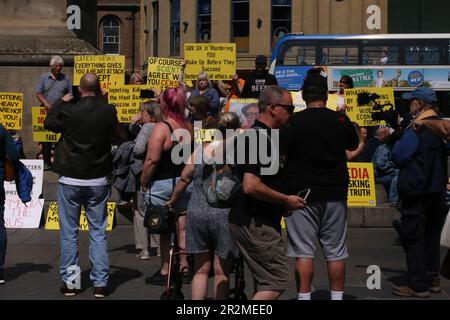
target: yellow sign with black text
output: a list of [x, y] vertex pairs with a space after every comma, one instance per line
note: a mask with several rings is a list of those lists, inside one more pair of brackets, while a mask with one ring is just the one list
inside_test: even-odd
[[348, 188], [348, 203], [347, 203], [349, 207], [376, 207], [376, 200], [375, 181], [373, 163], [347, 163], [349, 176], [350, 178]]
[[[58, 206], [56, 202], [51, 202], [49, 206], [48, 213], [46, 218], [45, 229], [48, 230], [59, 230], [59, 225]], [[116, 207], [116, 203], [112, 202], [107, 202], [107, 224], [106, 231], [112, 231], [115, 211]], [[80, 231], [88, 231], [88, 222], [84, 207], [81, 211], [80, 224]]]
[[96, 55], [98, 56], [75, 56], [74, 61], [74, 86], [79, 86], [81, 78], [88, 72], [93, 72], [98, 76], [101, 84], [101, 88], [106, 91], [109, 91], [110, 86], [125, 85], [125, 56]]
[[115, 105], [118, 115], [119, 122], [124, 123], [130, 123], [133, 116], [138, 115], [140, 111], [139, 108], [141, 102], [149, 101], [146, 99], [140, 99], [141, 90], [151, 90], [151, 86], [133, 85], [123, 85], [121, 86], [111, 86], [108, 95], [109, 103]]
[[44, 123], [47, 113], [45, 107], [32, 107], [32, 114], [33, 142], [48, 142], [55, 143], [59, 141], [61, 134], [54, 133], [49, 131], [44, 128]]
[[370, 88], [344, 89], [345, 99], [346, 113], [350, 120], [361, 126], [373, 126], [386, 125], [385, 121], [381, 121], [379, 117], [375, 117], [375, 121], [372, 115], [382, 116], [382, 113], [387, 114], [395, 110], [395, 101], [393, 88], [374, 88], [370, 87]]
[[23, 93], [12, 93], [0, 92], [0, 123], [8, 130], [18, 130], [22, 129], [23, 107]]
[[186, 43], [184, 47], [184, 58], [186, 62], [185, 76], [185, 80], [196, 80], [199, 73], [203, 71], [208, 73], [211, 80], [231, 80], [236, 73], [236, 43], [211, 43], [207, 44], [191, 43]]
[[148, 73], [147, 84], [155, 89], [160, 89], [158, 90], [163, 91], [169, 88], [175, 88], [179, 87], [178, 79], [182, 68], [183, 60], [179, 59], [175, 59], [154, 57], [149, 57], [148, 62]]

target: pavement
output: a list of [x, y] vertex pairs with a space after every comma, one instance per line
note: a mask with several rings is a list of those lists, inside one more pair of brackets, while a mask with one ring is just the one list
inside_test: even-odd
[[[59, 232], [41, 229], [36, 230], [16, 229], [8, 229], [8, 246], [5, 269], [6, 284], [0, 286], [0, 300], [67, 300], [59, 292], [61, 281], [59, 275]], [[405, 257], [402, 248], [395, 244], [395, 231], [390, 228], [349, 228], [348, 239], [350, 257], [347, 261], [347, 269], [345, 295], [345, 300], [381, 300], [402, 299], [391, 294], [391, 283], [404, 277], [406, 269]], [[105, 300], [158, 300], [164, 288], [145, 284], [144, 278], [151, 275], [159, 268], [159, 257], [153, 257], [148, 261], [136, 259], [132, 225], [117, 225], [108, 235], [108, 242], [110, 262], [110, 293]], [[82, 292], [72, 300], [93, 300], [93, 289], [89, 279], [89, 266], [88, 253], [89, 240], [87, 232], [80, 232], [80, 257], [82, 273]], [[326, 263], [320, 254], [315, 263], [314, 290], [313, 299], [320, 300], [329, 299]], [[369, 290], [366, 285], [369, 275], [366, 268], [373, 265], [380, 267], [380, 289]], [[430, 296], [435, 300], [450, 300], [450, 281], [441, 279], [442, 293]], [[293, 272], [292, 286], [282, 295], [281, 300], [291, 300], [297, 298]], [[245, 268], [246, 294], [250, 297], [253, 285], [248, 268]], [[184, 285], [182, 289], [186, 300], [190, 299], [191, 285]], [[209, 282], [210, 288], [208, 298], [212, 296], [212, 278]], [[292, 260], [292, 273], [294, 270], [294, 264]], [[234, 281], [234, 273], [232, 279], [232, 288]]]

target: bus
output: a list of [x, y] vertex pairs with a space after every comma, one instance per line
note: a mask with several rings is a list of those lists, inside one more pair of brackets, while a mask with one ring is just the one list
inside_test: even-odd
[[352, 76], [355, 87], [393, 87], [397, 99], [403, 92], [412, 90], [420, 86], [428, 86], [437, 91], [442, 114], [450, 117], [450, 34], [384, 34], [362, 35], [315, 35], [287, 34], [278, 40], [272, 51], [270, 67], [270, 73], [276, 76], [280, 86], [292, 91], [300, 91], [307, 71], [312, 68], [322, 67], [328, 75], [329, 87], [330, 91], [337, 91], [340, 78], [344, 75]]

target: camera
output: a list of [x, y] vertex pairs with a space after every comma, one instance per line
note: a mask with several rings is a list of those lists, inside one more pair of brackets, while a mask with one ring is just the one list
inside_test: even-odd
[[144, 90], [141, 90], [140, 94], [140, 98], [143, 99], [154, 99], [155, 97], [155, 92], [152, 90], [148, 90], [142, 89]]

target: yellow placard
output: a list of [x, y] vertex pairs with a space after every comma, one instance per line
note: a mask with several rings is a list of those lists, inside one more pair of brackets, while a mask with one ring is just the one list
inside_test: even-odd
[[148, 72], [147, 85], [151, 86], [156, 89], [163, 91], [169, 88], [177, 88], [179, 84], [178, 80], [182, 66], [183, 60], [179, 59], [175, 59], [154, 57], [149, 57], [148, 62]]
[[[46, 219], [45, 230], [59, 230], [58, 206], [56, 202], [51, 202], [49, 206], [48, 213]], [[107, 202], [107, 226], [106, 231], [112, 231], [115, 211], [116, 203], [112, 202]], [[81, 211], [80, 224], [80, 231], [88, 231], [88, 222], [84, 207]]]
[[[306, 102], [303, 100], [301, 91], [295, 92], [297, 91], [291, 91], [293, 102], [293, 103], [295, 107], [294, 113], [300, 112], [306, 109]], [[328, 109], [335, 111], [337, 110], [338, 95], [336, 94], [329, 94], [328, 96], [328, 100], [326, 105]]]
[[119, 122], [124, 123], [130, 123], [132, 117], [139, 114], [139, 106], [141, 102], [144, 102], [148, 99], [140, 99], [141, 90], [151, 90], [151, 86], [133, 85], [122, 85], [120, 86], [111, 86], [109, 90], [108, 97], [109, 103], [114, 105], [117, 110]]
[[350, 178], [348, 189], [348, 207], [376, 207], [376, 199], [375, 182], [373, 164], [371, 163], [347, 163], [348, 171]]
[[117, 56], [101, 55], [99, 56], [75, 56], [74, 61], [74, 85], [79, 86], [81, 78], [88, 72], [92, 72], [98, 75], [102, 90], [109, 91], [110, 86], [125, 85], [125, 56]]
[[387, 111], [395, 108], [394, 88], [371, 88], [366, 88], [348, 89], [344, 90], [346, 109], [346, 113], [351, 120], [361, 126], [373, 126], [386, 125], [385, 121], [374, 121], [372, 117], [372, 113], [376, 113], [382, 111]]
[[55, 143], [59, 141], [61, 134], [54, 133], [49, 131], [44, 128], [44, 122], [47, 114], [45, 107], [32, 107], [32, 115], [33, 137], [33, 142], [51, 142]]
[[23, 108], [23, 93], [10, 93], [0, 92], [0, 122], [6, 129], [11, 130], [19, 130], [22, 128]]
[[208, 44], [186, 43], [184, 47], [184, 58], [186, 62], [185, 79], [188, 80], [196, 80], [198, 75], [202, 71], [207, 72], [211, 80], [231, 80], [236, 73], [236, 43], [212, 43]]
[[218, 141], [222, 140], [222, 136], [221, 132], [215, 129], [194, 129], [194, 139], [196, 143], [202, 143], [209, 142]]

